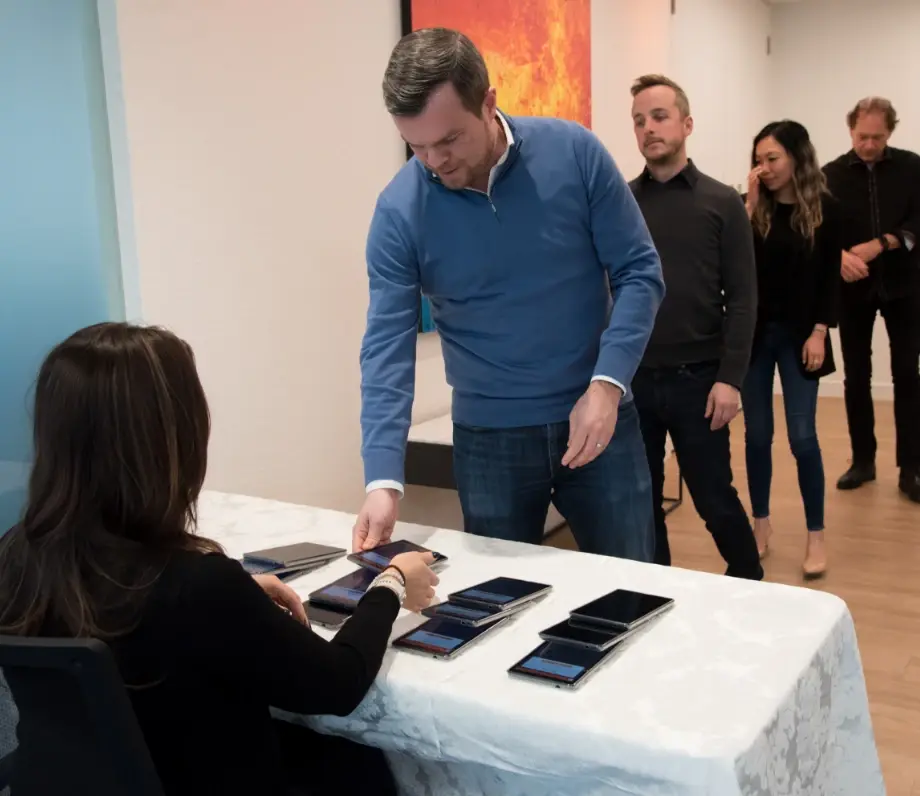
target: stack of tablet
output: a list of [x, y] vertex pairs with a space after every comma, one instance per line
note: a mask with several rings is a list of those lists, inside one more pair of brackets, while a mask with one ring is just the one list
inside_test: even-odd
[[551, 590], [550, 585], [511, 578], [499, 577], [451, 594], [446, 602], [435, 605], [421, 611], [429, 620], [393, 641], [393, 647], [441, 658], [454, 658], [473, 643], [509, 620], [512, 616], [528, 607]]
[[353, 612], [359, 601], [378, 574], [385, 569], [396, 555], [408, 552], [432, 552], [435, 559], [434, 568], [447, 561], [447, 556], [427, 549], [407, 540], [400, 540], [377, 547], [371, 550], [354, 553], [348, 556], [348, 560], [360, 565], [358, 569], [309, 594], [304, 606], [311, 622], [332, 629], [339, 629]]
[[626, 590], [615, 590], [571, 612], [568, 619], [544, 630], [539, 634], [543, 642], [508, 670], [510, 674], [533, 681], [571, 689], [578, 688], [610, 658], [617, 645], [636, 632], [650, 620], [671, 608], [674, 603], [673, 599]]
[[290, 545], [249, 552], [245, 554], [241, 563], [245, 570], [251, 574], [270, 574], [282, 577], [293, 577], [321, 566], [345, 555], [346, 549], [313, 543], [299, 543]]

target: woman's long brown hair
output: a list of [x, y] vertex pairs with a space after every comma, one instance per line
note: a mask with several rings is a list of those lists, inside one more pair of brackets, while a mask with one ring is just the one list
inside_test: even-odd
[[171, 555], [177, 551], [220, 552], [218, 544], [195, 535], [197, 500], [205, 478], [210, 422], [208, 407], [189, 346], [169, 331], [120, 323], [102, 323], [77, 332], [50, 352], [37, 377], [34, 406], [34, 458], [22, 522], [0, 539], [0, 633], [108, 638], [126, 633], [138, 623], [143, 602]]

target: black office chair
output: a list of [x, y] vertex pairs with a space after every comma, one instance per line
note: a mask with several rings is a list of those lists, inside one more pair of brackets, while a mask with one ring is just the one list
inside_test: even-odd
[[65, 794], [72, 796], [163, 796], [163, 790], [112, 655], [105, 643], [91, 639], [52, 639], [0, 636], [0, 665], [18, 708], [20, 748], [0, 761], [0, 792], [4, 786], [4, 768], [14, 796]]

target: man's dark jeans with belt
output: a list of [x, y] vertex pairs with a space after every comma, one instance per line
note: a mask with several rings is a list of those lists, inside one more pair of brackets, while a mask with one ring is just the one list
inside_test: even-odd
[[714, 384], [719, 365], [713, 362], [669, 368], [640, 368], [632, 384], [639, 413], [652, 481], [656, 536], [655, 563], [670, 565], [671, 559], [663, 504], [665, 439], [670, 434], [683, 477], [697, 511], [704, 521], [727, 565], [726, 575], [758, 580], [764, 576], [751, 526], [732, 481], [729, 426], [713, 431], [705, 414], [709, 394]]

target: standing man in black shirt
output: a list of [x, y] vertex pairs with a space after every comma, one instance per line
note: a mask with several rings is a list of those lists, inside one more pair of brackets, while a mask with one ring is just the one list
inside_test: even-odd
[[871, 390], [871, 343], [876, 314], [882, 314], [890, 342], [896, 436], [896, 460], [900, 471], [899, 488], [910, 500], [920, 503], [920, 295], [920, 252], [917, 247], [920, 230], [920, 155], [888, 146], [888, 141], [897, 124], [897, 115], [889, 100], [873, 97], [860, 101], [847, 117], [853, 148], [824, 167], [829, 189], [842, 205], [846, 221], [841, 273], [843, 280], [840, 333], [845, 375], [845, 398], [852, 449], [852, 466], [837, 482], [838, 489], [855, 489], [876, 478], [874, 412]]
[[739, 411], [740, 389], [749, 364], [756, 317], [756, 277], [752, 229], [741, 198], [735, 190], [701, 173], [687, 157], [686, 140], [694, 127], [686, 94], [675, 82], [661, 75], [646, 75], [634, 82], [632, 114], [637, 141], [648, 167], [630, 184], [660, 254], [667, 291], [633, 387], [652, 477], [656, 528], [656, 563], [669, 566], [671, 559], [663, 506], [665, 440], [669, 433], [692, 499], [727, 564], [727, 575], [759, 580], [764, 576], [751, 525], [734, 487], [730, 456], [729, 423]]

